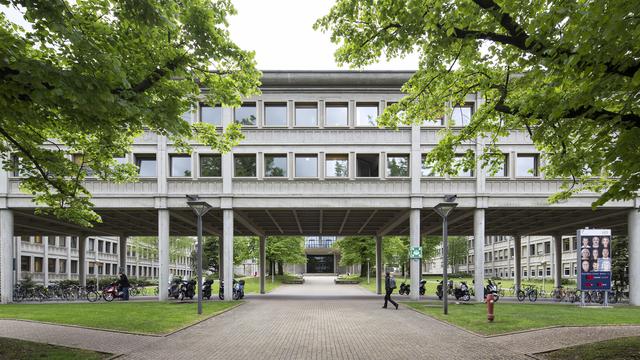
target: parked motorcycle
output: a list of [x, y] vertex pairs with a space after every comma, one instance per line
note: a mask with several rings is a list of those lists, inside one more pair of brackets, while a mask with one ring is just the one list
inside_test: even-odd
[[182, 282], [183, 281], [179, 278], [175, 278], [171, 281], [169, 289], [168, 290], [169, 297], [173, 297], [174, 299], [178, 299], [180, 295], [180, 290]]
[[486, 298], [488, 294], [492, 294], [495, 302], [499, 301], [499, 296], [497, 284], [492, 282], [489, 278], [488, 283], [489, 284], [485, 287], [484, 292], [484, 297]]
[[441, 280], [438, 284], [436, 288], [436, 294], [439, 300], [442, 300], [443, 296], [443, 280]]
[[424, 279], [420, 281], [419, 292], [421, 296], [425, 295], [426, 291], [426, 287], [425, 289], [426, 283], [426, 279], [425, 281]]
[[[243, 298], [244, 296], [244, 290], [245, 282], [244, 280], [240, 280], [238, 281], [234, 279], [233, 281], [233, 285], [232, 290], [233, 290], [232, 295], [233, 300], [238, 300]], [[221, 281], [219, 289], [219, 298], [220, 300], [224, 300], [224, 281]]]
[[195, 295], [196, 281], [194, 280], [183, 280], [180, 287], [179, 297], [178, 295], [179, 300], [183, 300], [186, 298], [192, 299]]
[[118, 282], [114, 282], [109, 285], [103, 288], [102, 292], [102, 296], [105, 301], [110, 302], [117, 298], [121, 298], [123, 297], [123, 293], [119, 291]]
[[398, 291], [399, 295], [409, 295], [410, 293], [410, 285], [403, 282], [404, 283], [401, 283]]
[[471, 297], [470, 296], [469, 288], [468, 287], [466, 283], [467, 282], [462, 281], [459, 288], [455, 288], [454, 291], [454, 295], [456, 299], [457, 300], [461, 299], [464, 301], [469, 301]]
[[203, 283], [202, 290], [203, 298], [207, 299], [208, 300], [211, 298], [212, 292], [211, 288], [214, 281], [215, 280], [209, 279]]

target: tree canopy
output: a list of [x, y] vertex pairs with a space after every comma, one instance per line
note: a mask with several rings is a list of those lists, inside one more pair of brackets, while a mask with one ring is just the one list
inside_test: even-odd
[[265, 253], [266, 259], [272, 263], [302, 264], [306, 263], [306, 256], [304, 250], [304, 238], [300, 236], [269, 236], [266, 241], [266, 246]]
[[332, 245], [340, 250], [340, 266], [360, 265], [360, 272], [361, 276], [367, 276], [367, 260], [371, 263], [375, 264], [375, 248], [376, 250], [375, 238], [370, 236], [348, 236], [339, 239]]
[[189, 152], [189, 139], [225, 152], [242, 139], [238, 124], [232, 124], [221, 133], [208, 123], [191, 124], [180, 116], [203, 98], [206, 103], [239, 106], [242, 97], [257, 93], [260, 73], [255, 67], [254, 54], [239, 48], [229, 37], [227, 16], [236, 13], [230, 0], [150, 1], [110, 0], [99, 1], [85, 0], [0, 0], [0, 5], [18, 9], [30, 27], [21, 27], [0, 12], [0, 150], [4, 168], [23, 177], [20, 189], [33, 195], [37, 204], [60, 218], [87, 226], [101, 219], [91, 208], [90, 194], [82, 184], [88, 168], [97, 178], [116, 182], [133, 181], [137, 178], [136, 166], [120, 164], [115, 159], [127, 153], [134, 139], [147, 130], [166, 136], [182, 151]]
[[[447, 128], [442, 131], [438, 146], [428, 154], [427, 160], [438, 173], [455, 175], [460, 168], [470, 169], [476, 160], [495, 171], [504, 157], [498, 145], [514, 129], [525, 131], [544, 156], [543, 171], [547, 177], [564, 179], [562, 191], [551, 197], [550, 201], [565, 199], [582, 190], [600, 192], [601, 196], [592, 206], [600, 205], [612, 200], [634, 199], [640, 186], [640, 28], [640, 2], [623, 0], [573, 1], [529, 0], [380, 0], [374, 1], [338, 0], [328, 14], [317, 21], [314, 28], [331, 32], [331, 40], [340, 45], [335, 55], [338, 63], [359, 67], [376, 62], [383, 56], [389, 59], [415, 53], [419, 54], [419, 68], [402, 88], [407, 96], [384, 112], [377, 121], [382, 126], [395, 127], [401, 124], [435, 121], [451, 113], [451, 105], [463, 104], [468, 94], [480, 94], [483, 99], [469, 125], [460, 130]], [[478, 141], [485, 144], [483, 153], [466, 152], [464, 162], [452, 161], [460, 146]]]

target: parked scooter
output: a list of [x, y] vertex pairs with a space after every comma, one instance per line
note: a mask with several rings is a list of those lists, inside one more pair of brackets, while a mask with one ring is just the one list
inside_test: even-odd
[[114, 282], [102, 289], [102, 296], [105, 301], [110, 302], [117, 298], [123, 298], [123, 293], [119, 291], [117, 282]]
[[436, 288], [436, 294], [439, 300], [442, 300], [443, 296], [443, 279], [442, 281], [441, 279]]
[[211, 298], [212, 292], [211, 287], [212, 289], [212, 283], [213, 285], [214, 281], [215, 280], [209, 279], [203, 283], [202, 290], [202, 297], [208, 300]]
[[180, 287], [179, 297], [178, 295], [179, 300], [183, 300], [186, 298], [192, 299], [195, 295], [196, 281], [194, 280], [183, 280]]
[[[233, 282], [233, 288], [232, 297], [234, 300], [238, 300], [243, 298], [244, 296], [244, 290], [245, 282], [244, 280], [240, 280], [238, 281], [234, 279]], [[219, 289], [219, 298], [220, 300], [224, 300], [224, 281], [221, 281]]]
[[168, 295], [169, 297], [173, 297], [174, 299], [178, 299], [180, 295], [180, 292], [182, 281], [180, 278], [174, 278], [171, 282], [169, 287], [168, 290]]
[[469, 301], [470, 299], [470, 294], [468, 286], [467, 286], [466, 282], [462, 281], [459, 288], [455, 288], [454, 291], [454, 295], [457, 301], [458, 300]]
[[486, 298], [488, 294], [492, 294], [495, 302], [499, 301], [499, 295], [498, 291], [497, 284], [492, 282], [489, 278], [488, 281], [488, 285], [485, 287], [484, 292], [484, 297]]
[[422, 279], [420, 282], [419, 291], [420, 295], [423, 296], [425, 295], [426, 291], [425, 287], [426, 285], [426, 280]]
[[410, 285], [403, 282], [404, 283], [401, 283], [398, 291], [399, 295], [409, 295], [410, 293]]

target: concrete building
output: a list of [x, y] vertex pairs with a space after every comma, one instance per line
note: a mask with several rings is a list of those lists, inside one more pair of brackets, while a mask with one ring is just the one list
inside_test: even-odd
[[[75, 236], [49, 236], [35, 235], [35, 236], [14, 237], [16, 266], [16, 281], [29, 277], [36, 282], [46, 285], [63, 280], [79, 280], [79, 238]], [[87, 242], [84, 268], [87, 277], [112, 277], [117, 276], [119, 269], [119, 237], [87, 237]], [[157, 279], [159, 272], [159, 264], [154, 246], [139, 242], [127, 245], [126, 250], [126, 274], [130, 277]], [[172, 276], [188, 277], [192, 276], [191, 262], [191, 252], [192, 248], [175, 251], [170, 262], [169, 271]]]
[[[242, 123], [245, 139], [229, 153], [220, 154], [196, 143], [191, 155], [180, 154], [167, 137], [149, 131], [136, 140], [131, 153], [121, 160], [137, 164], [140, 169], [140, 182], [117, 185], [91, 178], [85, 182], [103, 222], [88, 230], [35, 212], [31, 196], [19, 191], [20, 179], [5, 172], [0, 175], [0, 254], [2, 302], [10, 302], [14, 278], [14, 236], [31, 236], [42, 233], [79, 237], [80, 261], [84, 255], [87, 236], [118, 236], [123, 244], [128, 236], [158, 236], [159, 283], [167, 283], [170, 274], [169, 239], [170, 235], [194, 235], [196, 218], [186, 203], [185, 194], [196, 194], [215, 208], [203, 218], [205, 233], [222, 236], [224, 281], [231, 284], [233, 273], [233, 235], [255, 235], [260, 237], [261, 260], [269, 235], [371, 235], [377, 237], [377, 264], [382, 262], [382, 235], [410, 235], [411, 246], [418, 246], [423, 234], [441, 234], [441, 220], [432, 209], [448, 195], [456, 193], [458, 206], [449, 218], [449, 234], [483, 239], [474, 243], [477, 253], [483, 253], [485, 235], [511, 235], [516, 249], [522, 246], [522, 236], [554, 235], [553, 248], [562, 248], [560, 235], [574, 233], [579, 228], [611, 228], [614, 235], [630, 235], [630, 302], [640, 306], [640, 199], [609, 203], [593, 211], [590, 206], [599, 194], [582, 193], [558, 204], [548, 204], [547, 197], [560, 190], [561, 180], [544, 178], [540, 170], [540, 156], [525, 131], [515, 130], [498, 141], [505, 156], [505, 167], [495, 176], [489, 176], [481, 167], [450, 177], [434, 176], [421, 160], [437, 143], [440, 129], [445, 126], [459, 128], [466, 125], [483, 99], [477, 94], [469, 94], [464, 104], [455, 108], [452, 115], [436, 121], [393, 129], [381, 129], [376, 126], [376, 118], [387, 106], [403, 97], [400, 89], [411, 72], [297, 71], [264, 72], [260, 95], [245, 99], [243, 106], [233, 109], [198, 103], [185, 117], [192, 121], [204, 121], [223, 127], [234, 121]], [[483, 261], [474, 261], [476, 292], [480, 296], [486, 267]], [[411, 263], [411, 295], [416, 298], [421, 264], [414, 259]], [[461, 146], [460, 153], [470, 149], [479, 155], [484, 150], [483, 139]], [[514, 262], [517, 269], [523, 264], [519, 253], [515, 251]], [[552, 272], [558, 277], [563, 269], [558, 261]], [[225, 287], [225, 299], [231, 299], [231, 287]], [[83, 280], [86, 276], [82, 267], [78, 277]], [[264, 274], [264, 260], [260, 262], [260, 274]], [[122, 257], [118, 265], [124, 265], [127, 259]], [[165, 299], [166, 293], [160, 292], [159, 299]], [[521, 280], [517, 270], [516, 282]]]

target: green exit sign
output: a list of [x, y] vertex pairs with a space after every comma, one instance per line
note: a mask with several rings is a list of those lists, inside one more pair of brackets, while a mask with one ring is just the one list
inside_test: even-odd
[[409, 253], [411, 259], [421, 259], [422, 257], [422, 247], [420, 246], [414, 246], [416, 247], [411, 247]]

